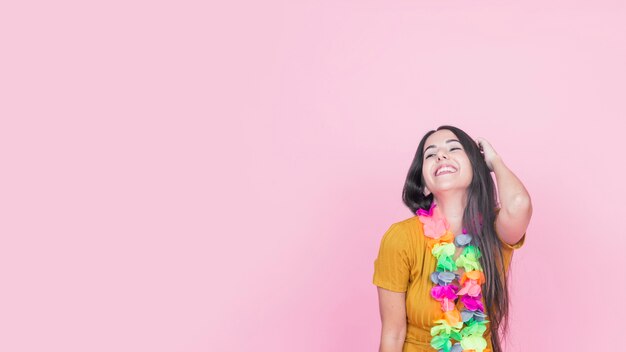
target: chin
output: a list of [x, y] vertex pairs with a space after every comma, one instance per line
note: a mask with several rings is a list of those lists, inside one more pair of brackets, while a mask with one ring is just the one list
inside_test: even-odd
[[463, 192], [467, 190], [469, 186], [470, 185], [452, 185], [444, 187], [438, 188], [432, 192], [436, 195], [440, 193], [457, 192]]

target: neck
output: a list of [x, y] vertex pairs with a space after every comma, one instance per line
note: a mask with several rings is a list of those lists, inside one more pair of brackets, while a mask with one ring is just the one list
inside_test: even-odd
[[434, 201], [437, 205], [434, 210], [445, 217], [450, 226], [450, 229], [456, 234], [461, 232], [463, 216], [466, 204], [466, 194], [463, 192], [445, 192], [434, 197]]

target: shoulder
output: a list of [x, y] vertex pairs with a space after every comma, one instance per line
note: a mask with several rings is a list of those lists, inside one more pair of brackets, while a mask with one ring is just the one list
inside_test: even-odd
[[412, 216], [412, 217], [403, 219], [392, 223], [384, 235], [383, 240], [392, 241], [404, 245], [413, 249], [420, 245], [423, 240], [423, 225], [417, 216]]
[[393, 224], [402, 228], [406, 231], [408, 232], [412, 232], [417, 233], [422, 231], [423, 229], [423, 225], [420, 220], [418, 216], [413, 216], [399, 221]]

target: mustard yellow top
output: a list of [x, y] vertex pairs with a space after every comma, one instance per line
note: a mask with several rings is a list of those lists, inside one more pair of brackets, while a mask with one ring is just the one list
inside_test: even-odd
[[[429, 275], [436, 270], [437, 260], [428, 249], [423, 231], [423, 225], [417, 216], [392, 224], [382, 237], [378, 256], [374, 263], [373, 283], [377, 286], [396, 292], [406, 292], [407, 329], [403, 352], [431, 352], [436, 350], [430, 346], [431, 335], [430, 330], [436, 320], [442, 318], [441, 304], [429, 295], [433, 285]], [[514, 249], [519, 249], [523, 245], [526, 233], [521, 238], [515, 245], [509, 245], [501, 239], [504, 259], [505, 270], [508, 270]], [[484, 352], [492, 352], [489, 329], [485, 334], [488, 345]], [[462, 304], [458, 299], [457, 309], [461, 310]]]

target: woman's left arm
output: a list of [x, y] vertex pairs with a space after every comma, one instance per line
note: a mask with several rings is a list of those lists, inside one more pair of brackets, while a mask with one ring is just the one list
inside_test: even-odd
[[477, 138], [478, 145], [483, 151], [485, 160], [489, 169], [495, 173], [500, 203], [500, 209], [495, 222], [496, 230], [502, 240], [511, 245], [516, 244], [522, 237], [525, 234], [532, 215], [532, 205], [530, 196], [523, 184], [509, 168], [504, 163], [502, 159], [495, 151], [488, 141], [483, 138]]

